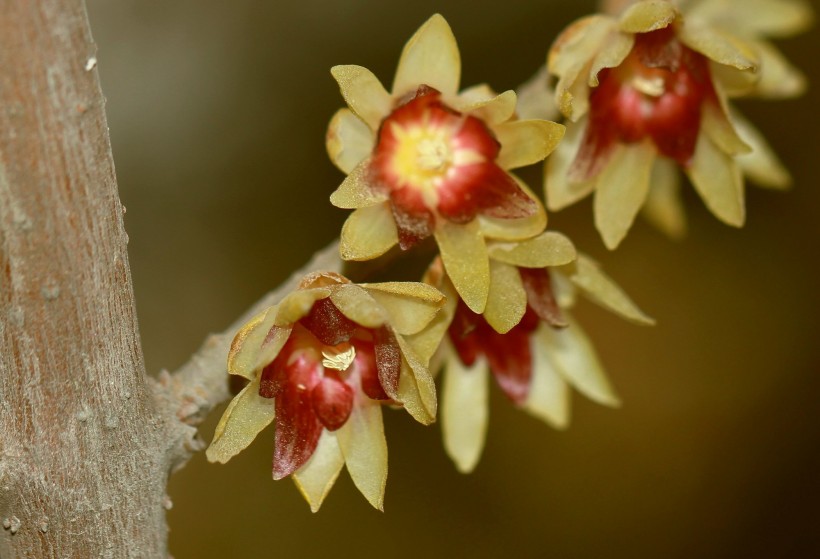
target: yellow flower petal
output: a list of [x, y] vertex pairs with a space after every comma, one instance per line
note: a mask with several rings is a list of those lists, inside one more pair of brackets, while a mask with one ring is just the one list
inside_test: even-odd
[[264, 368], [276, 358], [288, 339], [292, 331], [292, 327], [288, 326], [283, 327], [279, 326], [271, 330], [268, 336], [263, 343], [259, 351], [256, 366], [257, 370]]
[[550, 72], [560, 77], [556, 86], [556, 103], [561, 112], [574, 122], [583, 116], [588, 111], [588, 74], [591, 60], [606, 42], [610, 33], [616, 31], [614, 19], [604, 16], [597, 15], [580, 19], [573, 23], [560, 35], [551, 48], [548, 58], [548, 67]]
[[459, 51], [455, 38], [449, 25], [441, 15], [435, 14], [421, 26], [405, 46], [401, 55], [393, 84], [392, 93], [394, 98], [399, 98], [414, 91], [422, 84], [435, 88], [447, 96], [456, 94], [460, 80], [461, 64]]
[[527, 305], [527, 295], [524, 289], [520, 275], [516, 267], [498, 261], [490, 260], [491, 281], [489, 295], [483, 317], [497, 332], [504, 334], [518, 324], [526, 311]]
[[244, 325], [234, 338], [229, 351], [227, 368], [229, 373], [241, 376], [249, 380], [254, 380], [257, 368], [259, 352], [262, 345], [273, 325], [277, 312], [277, 307], [273, 306], [261, 312]]
[[687, 7], [687, 19], [695, 19], [745, 35], [756, 36], [786, 37], [794, 35], [807, 29], [813, 24], [814, 16], [810, 3], [804, 0], [743, 0], [742, 9], [733, 1], [704, 1], [693, 3], [692, 7]]
[[681, 239], [686, 233], [686, 218], [680, 190], [680, 175], [676, 164], [669, 160], [662, 157], [657, 157], [653, 166], [649, 193], [642, 209], [643, 215], [652, 225], [673, 239]]
[[652, 167], [656, 154], [654, 147], [649, 141], [637, 144], [618, 146], [607, 165], [597, 177], [594, 204], [595, 224], [603, 239], [606, 246], [611, 250], [615, 249], [627, 234], [649, 191], [649, 183]]
[[338, 83], [343, 97], [352, 111], [374, 131], [378, 130], [381, 122], [392, 110], [392, 98], [384, 88], [378, 79], [366, 68], [354, 65], [343, 65], [331, 67], [331, 73]]
[[616, 283], [603, 273], [597, 264], [587, 256], [580, 254], [574, 265], [574, 272], [570, 276], [570, 280], [579, 288], [593, 301], [605, 308], [612, 311], [629, 320], [644, 325], [654, 325], [655, 321], [643, 312], [637, 306]]
[[338, 110], [331, 119], [326, 136], [326, 148], [332, 162], [345, 173], [349, 174], [365, 159], [370, 155], [374, 146], [374, 136], [370, 128], [351, 111], [344, 108]]
[[517, 91], [518, 100], [516, 109], [520, 118], [527, 119], [556, 120], [560, 114], [556, 105], [554, 92], [551, 87], [549, 73], [546, 66], [542, 66], [532, 78], [520, 86]]
[[596, 88], [599, 84], [598, 74], [604, 69], [617, 67], [624, 61], [631, 51], [634, 45], [634, 35], [630, 33], [611, 33], [608, 38], [606, 44], [596, 55], [592, 63], [588, 79], [588, 85]]
[[341, 233], [340, 246], [341, 257], [345, 260], [363, 261], [372, 259], [382, 255], [398, 243], [398, 233], [392, 213], [388, 203], [384, 203], [377, 205], [355, 210], [344, 223]]
[[[528, 397], [523, 407], [530, 413], [557, 429], [563, 429], [567, 427], [569, 422], [571, 401], [569, 386], [557, 371], [552, 362], [547, 344], [541, 343], [537, 335], [531, 344], [533, 359], [533, 374]], [[545, 324], [539, 328], [549, 328]]]
[[621, 31], [629, 33], [645, 33], [667, 27], [678, 17], [678, 13], [675, 7], [671, 2], [664, 0], [643, 0], [635, 3], [628, 7], [620, 17], [619, 23], [619, 27]]
[[679, 39], [690, 48], [704, 55], [717, 63], [734, 67], [741, 70], [757, 71], [758, 59], [750, 45], [739, 38], [708, 26], [692, 25], [686, 24], [680, 25], [677, 30]]
[[704, 134], [699, 134], [693, 159], [687, 173], [696, 190], [699, 194], [710, 211], [723, 222], [736, 227], [741, 227], [745, 220], [744, 192], [742, 176], [739, 167], [732, 157], [723, 152]]
[[371, 187], [371, 161], [369, 157], [359, 162], [342, 183], [330, 196], [330, 202], [338, 208], [349, 209], [366, 208], [380, 204], [388, 200], [388, 195]]
[[401, 350], [403, 358], [398, 390], [399, 400], [404, 406], [414, 419], [425, 425], [435, 421], [438, 405], [434, 381], [425, 362], [416, 353], [412, 345], [400, 335], [395, 336]]
[[536, 213], [531, 216], [517, 219], [502, 219], [479, 215], [479, 220], [482, 233], [487, 238], [513, 241], [526, 239], [539, 234], [543, 231], [547, 223], [547, 215], [543, 205], [540, 201], [524, 182], [514, 175], [510, 175], [515, 179], [518, 185], [536, 204]]
[[428, 325], [439, 311], [444, 302], [444, 296], [437, 290], [429, 285], [413, 282], [393, 282], [377, 284], [365, 284], [361, 285], [388, 314], [390, 323], [397, 333], [404, 335], [411, 335], [419, 332]]
[[383, 501], [387, 475], [387, 446], [384, 434], [381, 405], [377, 401], [371, 400], [361, 393], [357, 393], [351, 413], [346, 423], [335, 433], [349, 473], [355, 485], [373, 507], [383, 511]]
[[538, 329], [537, 333], [543, 343], [547, 344], [547, 350], [559, 372], [573, 387], [590, 399], [603, 405], [618, 407], [620, 403], [604, 372], [593, 347], [580, 326], [565, 312], [569, 327], [558, 329], [544, 326]]
[[489, 407], [488, 395], [489, 379], [489, 369], [485, 359], [481, 356], [472, 367], [465, 367], [452, 349], [444, 375], [442, 390], [442, 431], [445, 450], [461, 473], [471, 473], [480, 459], [486, 437]]
[[545, 195], [548, 208], [552, 211], [558, 211], [584, 198], [593, 191], [595, 184], [595, 179], [578, 182], [570, 182], [568, 178], [569, 170], [577, 154], [586, 130], [587, 121], [585, 119], [575, 123], [569, 123], [563, 140], [548, 159], [545, 168]]
[[459, 95], [458, 102], [453, 104], [453, 108], [463, 113], [467, 113], [478, 118], [491, 125], [499, 124], [512, 118], [515, 112], [517, 99], [516, 92], [509, 90], [498, 95], [494, 95], [487, 99], [471, 100], [470, 96], [463, 92]]
[[309, 461], [293, 474], [293, 479], [301, 493], [309, 504], [312, 512], [317, 512], [336, 480], [344, 464], [344, 459], [335, 434], [325, 429], [323, 430], [315, 450]]
[[385, 324], [388, 318], [384, 310], [368, 291], [357, 285], [352, 284], [340, 286], [332, 291], [330, 298], [334, 305], [349, 319], [366, 328], [378, 328]]
[[575, 259], [576, 255], [575, 247], [567, 237], [559, 233], [550, 231], [520, 242], [494, 242], [488, 243], [488, 253], [492, 259], [517, 266], [529, 268], [541, 268], [549, 266], [558, 266], [567, 264]]
[[807, 87], [807, 81], [805, 75], [788, 61], [777, 49], [767, 42], [756, 41], [752, 43], [760, 59], [760, 78], [755, 85], [754, 94], [759, 97], [777, 99], [795, 97], [803, 94]]
[[290, 325], [307, 315], [316, 301], [328, 297], [331, 293], [330, 289], [322, 287], [323, 288], [300, 289], [288, 294], [279, 304], [275, 320], [276, 326], [285, 326]]
[[261, 397], [259, 393], [259, 379], [255, 378], [232, 400], [219, 422], [214, 434], [214, 439], [206, 451], [206, 456], [209, 461], [224, 463], [247, 447], [263, 429], [273, 421], [275, 413], [274, 400]]
[[492, 129], [501, 145], [501, 150], [496, 161], [498, 165], [504, 169], [512, 169], [533, 164], [543, 160], [554, 150], [558, 143], [564, 135], [565, 129], [563, 125], [544, 120], [516, 120], [497, 125]]
[[739, 155], [751, 152], [751, 147], [740, 138], [731, 122], [722, 108], [712, 103], [705, 103], [702, 107], [702, 113], [701, 122], [702, 130], [720, 150], [729, 155]]
[[[458, 301], [458, 295], [451, 283], [445, 276], [445, 282], [439, 287], [446, 298], [442, 307], [425, 329], [417, 334], [407, 336], [403, 336], [405, 341], [413, 350], [421, 362], [429, 364], [433, 356], [439, 347], [444, 336], [452, 320]], [[427, 368], [432, 371], [432, 367]]]
[[448, 275], [459, 294], [470, 309], [477, 313], [483, 312], [488, 296], [490, 279], [489, 274], [489, 261], [485, 243], [478, 220], [474, 220], [466, 224], [457, 224], [441, 219], [436, 225], [435, 236], [440, 250], [443, 263]]
[[751, 153], [737, 157], [736, 161], [743, 171], [749, 178], [760, 186], [775, 189], [785, 189], [791, 187], [791, 177], [788, 171], [768, 144], [762, 134], [747, 120], [734, 110], [730, 117], [738, 133], [752, 148]]

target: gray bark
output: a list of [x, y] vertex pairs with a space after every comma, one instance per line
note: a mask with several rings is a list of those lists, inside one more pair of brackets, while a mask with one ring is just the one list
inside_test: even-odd
[[[224, 362], [234, 327], [209, 338], [193, 359], [176, 374], [161, 373], [159, 383], [145, 376], [127, 254], [127, 244], [94, 55], [94, 50], [83, 0], [0, 0], [0, 249], [0, 522], [0, 555], [4, 557], [166, 557], [167, 551], [166, 507], [170, 504], [165, 492], [168, 475], [201, 446], [194, 427], [212, 407], [229, 396]], [[333, 246], [307, 267], [339, 270], [339, 260]], [[293, 280], [258, 303], [262, 307], [283, 296]]]

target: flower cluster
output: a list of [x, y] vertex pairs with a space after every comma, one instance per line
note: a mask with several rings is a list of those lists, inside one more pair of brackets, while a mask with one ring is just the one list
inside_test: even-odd
[[626, 235], [641, 208], [652, 223], [672, 236], [681, 236], [685, 227], [676, 167], [683, 170], [710, 211], [728, 225], [742, 226], [745, 219], [743, 173], [767, 188], [785, 188], [791, 179], [759, 132], [728, 104], [727, 98], [753, 96], [773, 98], [798, 95], [804, 88], [804, 78], [764, 38], [768, 35], [787, 35], [801, 30], [810, 19], [810, 9], [801, 2], [762, 0], [741, 3], [722, 0], [676, 2], [665, 0], [644, 0], [631, 3], [617, 16], [593, 15], [571, 24], [555, 42], [548, 56], [547, 70], [558, 78], [555, 94], [558, 108], [569, 119], [566, 139], [546, 166], [545, 187], [549, 209], [559, 210], [594, 192], [594, 221], [607, 247], [614, 250]]
[[[235, 337], [228, 359], [228, 371], [249, 381], [225, 411], [206, 455], [210, 461], [225, 462], [242, 450], [267, 426], [274, 423], [273, 479], [291, 477], [316, 512], [345, 464], [354, 483], [373, 506], [382, 509], [387, 470], [387, 450], [382, 419], [383, 406], [405, 410], [422, 425], [434, 422], [438, 412], [434, 375], [442, 371], [442, 425], [445, 449], [460, 472], [472, 472], [481, 456], [486, 433], [490, 376], [513, 405], [561, 429], [568, 424], [571, 388], [603, 406], [620, 405], [587, 335], [570, 314], [578, 293], [635, 324], [654, 324], [631, 299], [563, 234], [546, 230], [547, 216], [542, 202], [511, 170], [545, 161], [546, 195], [551, 209], [560, 209], [595, 191], [595, 223], [610, 249], [622, 242], [639, 209], [669, 234], [683, 230], [676, 166], [684, 170], [711, 211], [729, 224], [742, 225], [744, 214], [742, 171], [765, 185], [782, 188], [789, 178], [760, 135], [727, 104], [729, 96], [792, 96], [803, 88], [803, 78], [763, 38], [797, 30], [802, 3], [787, 2], [793, 11], [762, 23], [760, 14], [772, 15], [775, 0], [754, 0], [759, 15], [730, 10], [731, 1], [707, 0], [676, 3], [664, 0], [630, 1], [620, 15], [595, 15], [574, 23], [554, 42], [546, 68], [519, 91], [496, 92], [484, 84], [460, 90], [460, 54], [450, 27], [439, 14], [429, 19], [404, 46], [390, 92], [367, 68], [349, 65], [331, 69], [347, 105], [332, 117], [326, 137], [327, 154], [346, 177], [329, 199], [336, 207], [353, 210], [341, 230], [340, 252], [343, 260], [373, 260], [395, 248], [406, 252], [431, 237], [438, 249], [421, 282], [353, 283], [339, 274], [318, 272], [305, 277], [298, 289], [251, 320]], [[569, 119], [565, 126], [545, 119], [556, 106]], [[546, 70], [558, 78], [553, 93]]]

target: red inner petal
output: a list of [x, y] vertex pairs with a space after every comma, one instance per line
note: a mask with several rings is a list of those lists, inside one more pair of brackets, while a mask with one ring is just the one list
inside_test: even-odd
[[566, 327], [567, 323], [553, 293], [550, 272], [546, 269], [518, 268], [527, 297], [528, 304], [540, 318], [555, 327]]
[[419, 191], [408, 186], [391, 192], [391, 208], [398, 231], [399, 239], [399, 245], [402, 250], [407, 250], [432, 235], [435, 227], [435, 216], [426, 206]]
[[325, 369], [324, 378], [317, 383], [312, 391], [313, 410], [320, 421], [328, 430], [333, 431], [341, 427], [347, 420], [352, 410], [354, 398], [353, 389], [341, 380], [337, 372]]
[[532, 378], [532, 357], [530, 345], [530, 335], [538, 324], [538, 318], [532, 310], [528, 309], [521, 322], [506, 334], [498, 334], [482, 317], [471, 310], [460, 300], [455, 316], [448, 331], [451, 340], [462, 362], [467, 366], [472, 366], [481, 353], [486, 356], [493, 374], [500, 388], [517, 405], [523, 404], [528, 395]]
[[398, 399], [398, 393], [399, 377], [401, 372], [402, 356], [399, 346], [394, 334], [387, 326], [373, 330], [374, 340], [374, 347], [375, 359], [379, 381], [386, 394], [393, 399]]
[[606, 164], [616, 143], [634, 143], [650, 137], [660, 153], [686, 167], [691, 161], [699, 132], [702, 106], [704, 102], [718, 103], [709, 69], [707, 58], [683, 45], [676, 37], [674, 25], [653, 32], [636, 34], [633, 50], [619, 67], [602, 70], [599, 74], [599, 86], [591, 90], [589, 124], [577, 155], [570, 169], [570, 181], [577, 182], [588, 179], [598, 174]]
[[309, 353], [303, 351], [292, 355], [283, 351], [280, 355], [282, 359], [277, 358], [273, 363], [273, 382], [276, 388], [275, 442], [273, 464], [273, 479], [282, 479], [297, 470], [309, 460], [315, 449], [322, 431], [322, 424], [314, 412], [311, 395], [313, 389], [319, 381], [321, 364], [311, 359]]
[[360, 376], [362, 389], [367, 396], [375, 400], [386, 400], [390, 399], [381, 384], [379, 377], [374, 347], [373, 343], [368, 341], [358, 339], [354, 339], [352, 342], [356, 350], [356, 354], [354, 364], [358, 371]]
[[309, 313], [298, 321], [305, 327], [321, 342], [326, 345], [334, 346], [349, 341], [358, 325], [342, 314], [329, 298], [319, 299], [314, 303]]

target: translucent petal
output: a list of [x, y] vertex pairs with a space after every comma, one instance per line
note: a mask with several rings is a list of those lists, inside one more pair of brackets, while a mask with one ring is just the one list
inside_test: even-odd
[[404, 337], [405, 342], [412, 347], [421, 362], [428, 364], [439, 347], [453, 317], [458, 300], [458, 296], [450, 281], [446, 279], [440, 287], [445, 296], [444, 305], [426, 328], [417, 334]]
[[664, 0], [647, 0], [636, 2], [627, 8], [620, 17], [619, 26], [622, 32], [633, 33], [645, 33], [666, 27], [672, 23], [678, 16], [677, 10], [671, 2]]
[[553, 44], [548, 56], [548, 67], [550, 72], [560, 77], [556, 86], [556, 99], [558, 107], [564, 115], [575, 121], [585, 114], [588, 108], [588, 73], [590, 61], [606, 42], [608, 36], [614, 29], [614, 20], [605, 16], [596, 15], [580, 19], [568, 27]]
[[344, 464], [344, 459], [335, 434], [325, 429], [320, 438], [317, 446], [308, 462], [293, 474], [293, 478], [299, 490], [309, 504], [312, 512], [317, 512], [336, 480]]
[[493, 130], [501, 145], [501, 150], [496, 161], [498, 165], [504, 169], [512, 169], [533, 164], [543, 160], [554, 150], [558, 143], [564, 135], [565, 129], [563, 125], [544, 120], [517, 120], [508, 122], [495, 126]]
[[513, 241], [526, 239], [539, 234], [543, 231], [547, 223], [547, 215], [543, 205], [525, 183], [513, 175], [509, 175], [515, 179], [518, 185], [525, 194], [536, 203], [536, 213], [528, 217], [511, 219], [495, 218], [484, 215], [479, 215], [479, 219], [481, 230], [484, 236], [492, 239], [507, 240]]
[[[567, 383], [557, 371], [551, 360], [547, 344], [543, 343], [539, 336], [535, 336], [532, 341], [534, 369], [529, 394], [524, 406], [527, 411], [557, 429], [563, 429], [567, 427], [569, 422], [571, 400], [569, 387]], [[543, 324], [540, 328], [550, 328]]]
[[268, 335], [264, 341], [257, 357], [256, 369], [258, 370], [263, 368], [272, 362], [278, 355], [280, 351], [287, 341], [293, 329], [289, 326], [278, 326], [271, 329]]
[[344, 65], [331, 67], [331, 73], [338, 83], [343, 97], [352, 111], [374, 131], [378, 130], [381, 122], [392, 110], [392, 99], [379, 80], [366, 68], [354, 65]]
[[370, 207], [386, 202], [388, 195], [371, 187], [371, 162], [369, 157], [360, 162], [349, 174], [342, 183], [330, 196], [330, 201], [335, 207], [346, 209], [353, 209]]
[[341, 257], [345, 260], [363, 261], [372, 259], [382, 255], [398, 243], [398, 233], [389, 203], [384, 203], [378, 205], [355, 210], [344, 223], [341, 233], [340, 246]]
[[476, 219], [463, 225], [441, 220], [437, 225], [435, 235], [446, 271], [456, 289], [469, 308], [475, 312], [479, 313], [483, 312], [488, 296], [490, 279], [489, 274], [489, 261], [486, 247], [479, 223]]
[[392, 91], [394, 97], [399, 98], [417, 89], [419, 85], [427, 85], [440, 91], [446, 96], [453, 95], [457, 92], [460, 79], [461, 65], [459, 50], [450, 26], [441, 15], [435, 14], [417, 31], [404, 47], [398, 65]]
[[757, 71], [758, 59], [753, 49], [741, 39], [708, 26], [691, 25], [687, 23], [678, 27], [678, 36], [682, 42], [692, 49], [704, 55], [718, 63], [744, 70]]
[[575, 259], [576, 255], [575, 247], [567, 237], [557, 232], [548, 231], [527, 240], [518, 242], [488, 242], [488, 253], [492, 259], [517, 266], [531, 268], [541, 268], [549, 266], [558, 266], [567, 264]]
[[584, 198], [593, 191], [595, 184], [595, 179], [579, 182], [570, 182], [568, 176], [570, 168], [577, 154], [586, 130], [586, 119], [574, 123], [569, 123], [563, 140], [547, 161], [545, 168], [545, 195], [548, 208], [552, 211], [558, 211]]
[[556, 105], [554, 91], [550, 84], [549, 73], [546, 66], [542, 66], [532, 78], [520, 86], [517, 91], [518, 98], [517, 111], [520, 118], [529, 119], [556, 120], [560, 114]]
[[442, 389], [442, 431], [445, 450], [461, 473], [471, 473], [479, 461], [485, 442], [488, 420], [489, 404], [488, 400], [489, 370], [486, 360], [480, 357], [472, 367], [465, 367], [453, 350], [446, 364]]
[[588, 84], [591, 87], [597, 87], [599, 83], [598, 75], [600, 71], [606, 68], [614, 68], [620, 65], [632, 50], [634, 43], [634, 35], [630, 33], [611, 33], [608, 37], [606, 44], [594, 57], [589, 73]]
[[509, 90], [488, 99], [473, 101], [464, 98], [464, 92], [459, 97], [461, 102], [452, 107], [461, 112], [469, 114], [478, 118], [491, 125], [501, 123], [511, 119], [515, 112], [517, 99], [516, 92]]
[[399, 334], [396, 338], [404, 357], [398, 390], [399, 400], [416, 420], [423, 424], [429, 424], [435, 421], [437, 410], [437, 400], [434, 381], [426, 364], [409, 343]]
[[687, 174], [699, 194], [710, 211], [717, 217], [728, 224], [737, 227], [742, 226], [745, 220], [745, 213], [743, 183], [740, 169], [732, 157], [723, 152], [704, 134], [699, 134], [694, 156]]
[[651, 224], [673, 239], [681, 239], [686, 233], [686, 218], [680, 190], [680, 175], [677, 165], [671, 161], [662, 157], [657, 157], [653, 166], [650, 189], [645, 203], [642, 209], [643, 215]]
[[654, 146], [649, 142], [618, 146], [610, 161], [597, 177], [594, 205], [595, 224], [603, 239], [606, 246], [611, 250], [615, 249], [627, 234], [648, 193], [652, 167], [656, 154]]
[[629, 320], [641, 324], [652, 325], [656, 322], [637, 307], [637, 306], [616, 283], [603, 273], [597, 264], [587, 256], [580, 254], [574, 265], [574, 272], [570, 277], [571, 281], [584, 292], [591, 300]]
[[704, 103], [702, 107], [702, 116], [701, 121], [702, 131], [707, 134], [719, 149], [730, 155], [737, 155], [751, 152], [751, 147], [742, 140], [737, 133], [734, 126], [729, 120], [722, 108], [714, 103]]
[[330, 298], [334, 305], [348, 318], [354, 322], [366, 328], [377, 328], [385, 324], [388, 318], [384, 310], [372, 296], [362, 287], [352, 284], [340, 286], [333, 291]]
[[517, 268], [508, 264], [491, 260], [490, 265], [491, 281], [489, 294], [486, 307], [483, 315], [486, 320], [497, 332], [504, 334], [518, 324], [526, 311], [527, 303], [527, 295], [525, 291]]
[[370, 128], [349, 109], [344, 108], [337, 111], [331, 119], [326, 136], [326, 147], [329, 157], [336, 166], [345, 173], [351, 173], [355, 167], [370, 155], [374, 146], [374, 136]]
[[335, 433], [349, 473], [355, 485], [373, 507], [383, 511], [383, 501], [387, 475], [387, 446], [384, 434], [381, 405], [377, 401], [371, 400], [362, 393], [358, 393], [352, 412], [346, 423]]
[[757, 36], [785, 37], [791, 36], [807, 29], [814, 20], [813, 11], [809, 2], [805, 0], [744, 0], [741, 10], [735, 2], [722, 0], [724, 1], [700, 1], [687, 10], [687, 19], [695, 19], [746, 35]]
[[259, 353], [262, 345], [274, 323], [277, 312], [277, 307], [273, 306], [261, 312], [244, 325], [234, 338], [229, 351], [227, 368], [229, 373], [241, 376], [252, 381], [256, 375]]
[[444, 303], [444, 296], [437, 290], [431, 286], [424, 284], [412, 282], [393, 282], [378, 284], [363, 284], [362, 286], [382, 307], [388, 313], [390, 323], [397, 333], [404, 335], [416, 334], [429, 324]]
[[547, 350], [559, 373], [576, 389], [590, 399], [603, 405], [614, 407], [620, 406], [620, 402], [609, 382], [591, 343], [581, 328], [571, 317], [567, 317], [569, 324], [568, 328], [556, 329], [547, 327], [538, 329], [537, 333], [547, 345]]
[[760, 59], [760, 78], [754, 89], [754, 94], [761, 97], [778, 99], [798, 96], [804, 93], [807, 87], [807, 80], [804, 74], [794, 66], [772, 45], [763, 41], [755, 41], [753, 45]]
[[791, 184], [791, 176], [766, 141], [762, 133], [736, 111], [733, 111], [730, 117], [738, 133], [752, 148], [751, 153], [737, 157], [736, 161], [747, 176], [760, 186], [776, 189], [787, 189]]
[[206, 451], [206, 457], [211, 462], [225, 463], [231, 458], [246, 448], [264, 428], [272, 422], [275, 416], [275, 407], [273, 399], [262, 398], [259, 394], [259, 379], [256, 378], [241, 391], [230, 403], [219, 422], [214, 433], [214, 439]]
[[275, 323], [280, 326], [285, 326], [290, 325], [307, 315], [316, 301], [328, 297], [332, 291], [328, 288], [323, 288], [299, 289], [289, 294], [280, 302], [276, 316]]

